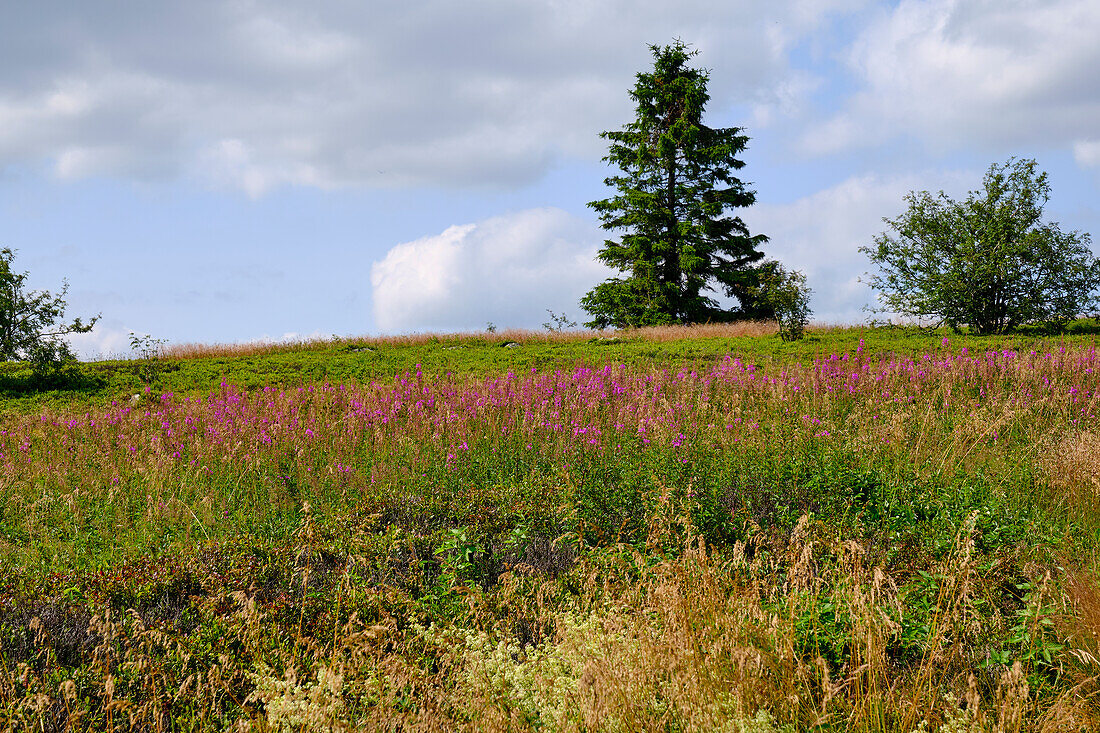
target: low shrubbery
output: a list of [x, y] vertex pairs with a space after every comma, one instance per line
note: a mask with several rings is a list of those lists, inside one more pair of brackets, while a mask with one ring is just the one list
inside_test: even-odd
[[1027, 351], [978, 349], [938, 341], [917, 357], [870, 352], [864, 345], [805, 364], [792, 360], [756, 364], [736, 356], [668, 368], [614, 364], [476, 378], [436, 377], [415, 370], [373, 383], [240, 390], [226, 383], [202, 396], [151, 392], [106, 408], [9, 416], [0, 435], [0, 543], [4, 550], [0, 578], [0, 714], [14, 728], [334, 730], [372, 729], [997, 730], [1084, 729], [1097, 723], [1094, 680], [1100, 672], [1100, 599], [1093, 583], [1097, 425], [1100, 354], [1047, 342]]

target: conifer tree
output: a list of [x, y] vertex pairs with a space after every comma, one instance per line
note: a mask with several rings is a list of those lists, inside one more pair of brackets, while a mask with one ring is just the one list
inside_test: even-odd
[[[756, 196], [733, 173], [745, 165], [737, 157], [749, 141], [740, 128], [709, 128], [702, 121], [707, 94], [708, 71], [687, 66], [696, 52], [678, 40], [668, 47], [649, 46], [655, 60], [652, 72], [638, 74], [631, 96], [636, 103], [636, 119], [621, 130], [600, 133], [611, 144], [604, 161], [622, 170], [604, 181], [617, 192], [611, 198], [590, 202], [606, 230], [623, 232], [620, 241], [606, 240], [598, 259], [625, 274], [595, 286], [580, 303], [594, 318], [586, 325], [599, 328], [733, 320], [742, 317], [768, 317], [767, 308], [753, 297], [757, 276], [754, 266], [764, 255], [757, 248], [768, 240], [764, 235], [751, 235], [741, 219], [726, 212], [753, 204]], [[708, 293], [720, 289], [741, 301], [741, 310], [725, 311]]]

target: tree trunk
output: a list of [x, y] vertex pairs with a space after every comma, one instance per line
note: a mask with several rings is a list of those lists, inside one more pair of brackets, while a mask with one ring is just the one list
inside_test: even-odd
[[683, 321], [684, 317], [681, 293], [681, 276], [679, 260], [678, 223], [675, 207], [676, 197], [675, 193], [676, 183], [676, 162], [674, 158], [669, 163], [667, 169], [667, 205], [669, 213], [669, 219], [667, 223], [667, 240], [661, 278], [664, 284], [669, 286], [669, 305], [671, 313], [677, 321]]

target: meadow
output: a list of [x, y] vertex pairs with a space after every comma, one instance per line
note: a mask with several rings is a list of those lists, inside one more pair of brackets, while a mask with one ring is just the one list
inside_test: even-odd
[[341, 730], [786, 731], [1040, 731], [1100, 729], [1100, 588], [1096, 586], [1100, 535], [1100, 358], [1091, 335], [978, 337], [900, 329], [815, 329], [801, 342], [782, 342], [766, 324], [618, 333], [517, 333], [340, 340], [267, 347], [173, 347], [150, 359], [91, 363], [48, 392], [13, 367], [0, 375], [0, 723], [12, 730], [337, 731]]

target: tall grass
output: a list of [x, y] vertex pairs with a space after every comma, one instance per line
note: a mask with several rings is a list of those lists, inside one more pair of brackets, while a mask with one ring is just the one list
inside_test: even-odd
[[104, 408], [9, 417], [0, 434], [0, 548], [2, 552], [0, 705], [11, 728], [337, 730], [341, 729], [758, 730], [1056, 730], [1094, 726], [1098, 646], [1094, 578], [1097, 410], [1100, 357], [1092, 347], [970, 352], [945, 340], [916, 358], [854, 351], [801, 362], [757, 363], [731, 356], [704, 366], [638, 368], [616, 364], [462, 379], [410, 371], [382, 381], [243, 391], [225, 382], [203, 396], [149, 392]]
[[490, 332], [444, 333], [426, 332], [414, 334], [291, 339], [276, 342], [268, 341], [222, 344], [185, 343], [165, 345], [157, 353], [164, 358], [190, 359], [229, 356], [253, 356], [276, 353], [328, 349], [335, 344], [361, 348], [414, 346], [445, 341], [449, 343], [496, 341], [512, 341], [518, 343], [570, 343], [586, 341], [595, 338], [610, 339], [626, 337], [656, 342], [672, 341], [687, 338], [735, 338], [772, 335], [778, 331], [775, 322], [755, 321], [741, 321], [736, 323], [677, 326], [648, 327], [624, 331], [583, 329], [551, 330], [508, 329]]

